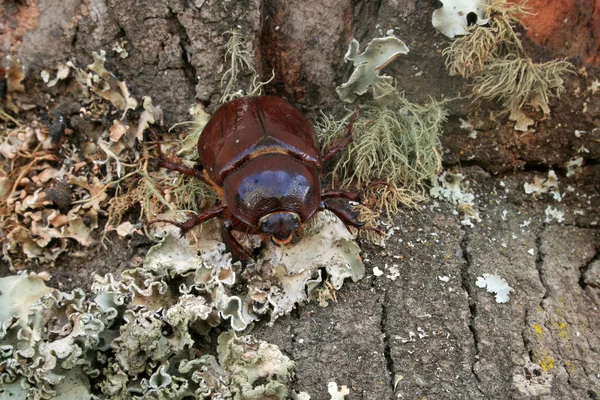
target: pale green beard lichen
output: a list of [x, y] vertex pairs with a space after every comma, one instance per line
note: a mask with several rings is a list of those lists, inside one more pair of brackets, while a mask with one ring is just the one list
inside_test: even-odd
[[[180, 210], [185, 210], [197, 212], [215, 203], [216, 197], [211, 188], [204, 182], [199, 179], [181, 174], [179, 174], [175, 182], [172, 186], [171, 192], [174, 202]], [[181, 157], [182, 164], [193, 168], [198, 162], [197, 144], [203, 129], [210, 118], [210, 114], [206, 113], [201, 107], [191, 107], [190, 114], [195, 118], [190, 122], [191, 128], [182, 134], [181, 139], [177, 141], [175, 147], [177, 156]]]
[[569, 62], [556, 60], [540, 64], [531, 62], [532, 60], [511, 56], [505, 58], [491, 61], [483, 68], [482, 73], [475, 78], [473, 85], [473, 90], [476, 97], [488, 100], [498, 99], [503, 102], [507, 110], [514, 112], [519, 110], [526, 104], [539, 108], [547, 115], [549, 111], [549, 101], [551, 97], [558, 97], [564, 91], [562, 76], [568, 72], [572, 72], [572, 66]]
[[515, 27], [519, 20], [520, 16], [527, 13], [523, 4], [509, 5], [502, 0], [495, 0], [485, 7], [484, 14], [489, 16], [485, 24], [476, 24], [466, 28], [464, 35], [454, 40], [448, 48], [444, 49], [443, 54], [447, 57], [446, 66], [450, 73], [462, 76], [466, 78], [478, 75], [483, 69], [485, 63], [495, 58], [500, 58], [510, 54], [524, 55], [524, 51], [518, 34]]
[[237, 92], [234, 89], [238, 82], [239, 76], [245, 70], [255, 72], [249, 61], [253, 56], [245, 49], [245, 44], [242, 39], [239, 32], [235, 30], [231, 30], [224, 33], [229, 35], [229, 39], [225, 45], [225, 61], [226, 69], [221, 79], [221, 87], [224, 86], [223, 95], [221, 98], [221, 104], [231, 100], [236, 97]]
[[178, 209], [187, 211], [198, 212], [215, 203], [216, 197], [211, 188], [202, 181], [196, 178], [183, 175], [180, 175], [177, 179], [171, 192]]
[[[393, 87], [387, 86], [384, 95], [360, 107], [358, 120], [353, 125], [353, 141], [335, 164], [331, 173], [333, 187], [365, 187], [374, 182], [382, 181], [388, 184], [374, 187], [368, 190], [367, 197], [375, 196], [376, 200], [370, 206], [380, 210], [384, 209], [392, 214], [397, 213], [401, 204], [412, 205], [421, 200], [425, 189], [432, 177], [437, 176], [441, 166], [441, 157], [439, 153], [441, 126], [445, 120], [447, 111], [439, 103], [432, 99], [428, 105], [422, 106], [409, 101]], [[322, 115], [317, 122], [316, 130], [323, 147], [335, 141], [344, 132], [343, 127], [350, 121], [351, 113], [339, 120], [330, 116]]]
[[514, 130], [527, 131], [534, 121], [524, 114], [521, 108], [528, 104], [538, 111], [542, 111], [545, 118], [550, 115], [549, 102], [550, 97], [558, 97], [564, 89], [562, 75], [574, 72], [572, 65], [564, 60], [555, 60], [544, 63], [534, 63], [526, 53], [515, 27], [521, 16], [528, 13], [525, 2], [518, 4], [507, 3], [506, 0], [493, 0], [485, 7], [485, 15], [490, 17], [484, 26], [474, 25], [466, 28], [465, 35], [455, 40], [442, 53], [447, 57], [446, 66], [451, 74], [474, 78], [472, 87], [475, 101], [482, 99], [491, 100], [497, 99], [503, 103], [510, 120], [515, 121]]
[[[365, 190], [365, 203], [354, 207], [367, 228], [376, 228], [380, 217], [380, 211], [384, 210], [391, 216], [398, 213], [403, 205], [413, 207], [424, 200], [425, 188], [432, 177], [437, 176], [441, 166], [441, 157], [439, 152], [441, 128], [447, 113], [441, 104], [432, 99], [425, 107], [411, 102], [395, 87], [395, 80], [391, 77], [379, 74], [384, 67], [400, 55], [409, 52], [408, 47], [399, 39], [390, 36], [383, 38], [376, 38], [369, 42], [364, 52], [358, 54], [358, 41], [352, 40], [344, 59], [353, 61], [355, 68], [348, 82], [335, 88], [342, 101], [353, 102], [372, 88], [373, 100], [365, 100], [356, 111], [347, 114], [339, 119], [322, 113], [316, 122], [316, 132], [323, 150], [344, 136], [348, 124], [352, 123], [352, 140], [334, 165], [331, 173], [332, 187], [361, 188]], [[381, 236], [373, 230], [363, 230], [368, 240], [381, 244]]]
[[[271, 78], [265, 82], [261, 82], [257, 72], [251, 64], [252, 55], [246, 49], [247, 45], [244, 41], [239, 31], [235, 30], [230, 30], [224, 33], [230, 36], [224, 47], [225, 51], [225, 69], [221, 81], [221, 85], [223, 92], [220, 102], [223, 103], [245, 96], [259, 96], [262, 92], [262, 87], [270, 82], [274, 77], [274, 71]], [[239, 88], [236, 90], [240, 83], [240, 77], [244, 74], [250, 74], [252, 78], [250, 85], [246, 90]]]
[[364, 107], [361, 113], [361, 117], [353, 127], [355, 139], [348, 149], [348, 157], [341, 160], [336, 164], [332, 172], [335, 183], [339, 183], [343, 186], [349, 186], [354, 182], [359, 185], [380, 180], [386, 180], [397, 185], [412, 188], [419, 188], [425, 180], [437, 173], [442, 161], [438, 152], [440, 124], [445, 120], [445, 112], [438, 103], [432, 100], [428, 106], [421, 106], [410, 102], [401, 95], [391, 95], [389, 101]]

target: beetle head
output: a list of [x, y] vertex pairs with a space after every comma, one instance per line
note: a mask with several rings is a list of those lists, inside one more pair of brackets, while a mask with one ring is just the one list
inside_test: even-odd
[[228, 175], [224, 181], [223, 190], [225, 203], [234, 221], [240, 225], [244, 225], [248, 233], [263, 233], [270, 237], [273, 243], [280, 245], [287, 244], [292, 241], [294, 231], [300, 229], [303, 222], [309, 221], [318, 209], [321, 201], [321, 188], [319, 172], [316, 167], [302, 162], [286, 154], [276, 153], [257, 156], [247, 161], [244, 165]]
[[266, 215], [261, 218], [259, 222], [259, 229], [264, 233], [270, 236], [272, 242], [279, 246], [288, 244], [292, 241], [294, 231], [300, 227], [300, 217], [295, 213], [287, 211], [278, 211]]

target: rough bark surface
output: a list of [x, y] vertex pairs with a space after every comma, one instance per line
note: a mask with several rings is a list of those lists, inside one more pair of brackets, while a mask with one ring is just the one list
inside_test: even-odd
[[[567, 77], [562, 98], [551, 100], [552, 118], [538, 118], [534, 133], [516, 134], [497, 104], [472, 103], [465, 98], [448, 103], [451, 113], [443, 131], [444, 158], [447, 165], [480, 166], [469, 171], [483, 222], [472, 228], [463, 226], [451, 206], [434, 202], [394, 219], [395, 233], [384, 249], [364, 244], [368, 275], [358, 284], [345, 284], [336, 301], [325, 308], [309, 305], [269, 326], [258, 326], [257, 335], [279, 346], [297, 362], [296, 389], [308, 391], [314, 399], [328, 399], [327, 382], [334, 381], [352, 388], [348, 399], [430, 398], [561, 399], [600, 397], [600, 333], [599, 222], [600, 96], [588, 90], [600, 73], [580, 60], [598, 60], [577, 47], [555, 53], [526, 39], [528, 50], [540, 61], [556, 56], [580, 56], [572, 61], [586, 73]], [[220, 81], [227, 30], [235, 28], [243, 32], [256, 69], [267, 79], [273, 70], [276, 78], [266, 91], [289, 99], [312, 118], [321, 110], [334, 113], [342, 108], [334, 88], [347, 79], [352, 68], [342, 60], [352, 36], [358, 39], [362, 46], [391, 29], [411, 50], [384, 70], [398, 79], [398, 85], [414, 102], [456, 97], [470, 90], [466, 79], [448, 76], [441, 51], [450, 42], [430, 25], [435, 0], [192, 0], [53, 0], [22, 2], [6, 0], [2, 6], [3, 52], [19, 55], [30, 76], [38, 76], [41, 69], [71, 58], [81, 65], [90, 64], [92, 51], [106, 50], [109, 68], [126, 81], [137, 98], [147, 94], [164, 110], [166, 126], [189, 119], [188, 110], [197, 100], [213, 112], [221, 95]], [[73, 276], [73, 280], [60, 282], [66, 287], [82, 286], [89, 273], [122, 270], [139, 251], [135, 246], [118, 243], [107, 250], [99, 247], [88, 257], [72, 259], [57, 276]], [[561, 203], [524, 195], [523, 184], [579, 155], [586, 161], [580, 178], [560, 178], [565, 197]], [[483, 273], [499, 274], [514, 288], [509, 304], [497, 304], [493, 296], [474, 284]], [[566, 220], [560, 224], [546, 222], [545, 209], [550, 205], [564, 210]], [[111, 46], [122, 39], [130, 56], [122, 60]], [[479, 131], [476, 140], [459, 125], [466, 119]], [[88, 126], [78, 126], [74, 116], [75, 134], [87, 135]], [[572, 23], [585, 30], [588, 22], [592, 17]], [[395, 265], [401, 274], [393, 279], [390, 270]], [[552, 44], [536, 36], [533, 28], [535, 43]], [[374, 266], [385, 272], [379, 277], [372, 273]], [[52, 93], [68, 92], [61, 84]], [[574, 130], [586, 131], [585, 136], [576, 137]], [[63, 106], [77, 113], [77, 105]]]

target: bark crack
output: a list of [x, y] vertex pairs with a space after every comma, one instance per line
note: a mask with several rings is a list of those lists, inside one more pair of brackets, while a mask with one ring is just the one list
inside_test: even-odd
[[198, 83], [198, 78], [195, 67], [191, 62], [191, 57], [187, 50], [190, 46], [190, 42], [186, 28], [179, 19], [178, 15], [171, 8], [170, 11], [171, 16], [169, 18], [172, 22], [172, 24], [176, 31], [175, 33], [179, 38], [179, 46], [181, 50], [182, 69], [187, 80], [195, 87]]
[[395, 391], [394, 383], [395, 377], [394, 361], [391, 355], [390, 336], [386, 329], [388, 317], [386, 304], [388, 303], [387, 293], [385, 292], [382, 297], [381, 305], [380, 326], [380, 330], [383, 336], [384, 352], [384, 356], [386, 363], [386, 368], [390, 378], [391, 390], [393, 394]]
[[544, 293], [538, 307], [544, 309], [543, 304], [544, 300], [549, 296], [549, 288], [544, 275], [543, 268], [543, 264], [544, 262], [542, 252], [542, 237], [546, 229], [546, 224], [543, 224], [536, 236], [536, 249], [537, 251], [535, 263], [539, 278], [540, 282], [544, 289]]
[[479, 345], [480, 339], [476, 328], [475, 321], [478, 312], [476, 303], [472, 297], [472, 291], [469, 282], [469, 273], [471, 265], [471, 258], [468, 252], [468, 245], [471, 238], [464, 228], [461, 228], [462, 232], [462, 238], [460, 244], [464, 261], [461, 273], [461, 285], [463, 290], [467, 293], [468, 299], [468, 303], [470, 314], [468, 325], [472, 337], [475, 354], [471, 363], [471, 372], [477, 382], [476, 386], [479, 392], [485, 397], [485, 394], [480, 387], [481, 379], [477, 372], [475, 367], [478, 361], [480, 352]]
[[527, 335], [528, 327], [529, 308], [527, 306], [524, 312], [522, 328], [521, 334], [524, 347], [528, 354], [530, 362], [535, 363], [534, 358], [534, 353], [532, 344]]
[[[535, 245], [536, 253], [535, 266], [538, 273], [538, 278], [544, 290], [542, 297], [539, 302], [538, 307], [544, 310], [543, 303], [548, 296], [549, 290], [543, 271], [543, 262], [544, 262], [541, 249], [542, 243], [542, 237], [546, 227], [544, 223], [536, 234]], [[537, 364], [534, 353], [533, 346], [530, 339], [528, 338], [527, 334], [529, 327], [528, 321], [529, 317], [529, 308], [527, 305], [524, 311], [521, 335], [524, 348], [527, 352], [530, 362]]]

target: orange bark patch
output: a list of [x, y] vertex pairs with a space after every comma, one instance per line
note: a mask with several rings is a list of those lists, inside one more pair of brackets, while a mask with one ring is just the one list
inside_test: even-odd
[[[527, 5], [534, 15], [528, 15], [522, 18], [522, 22], [527, 30], [527, 34], [535, 43], [546, 46], [555, 52], [557, 56], [567, 57], [578, 56], [585, 62], [593, 65], [600, 66], [600, 1], [594, 0], [555, 0], [551, 2], [544, 0], [528, 0]], [[514, 4], [519, 1], [511, 0]]]
[[22, 40], [23, 35], [28, 31], [38, 27], [40, 13], [38, 6], [38, 0], [20, 3], [18, 2], [4, 2], [0, 8], [0, 43], [4, 44], [0, 50], [0, 58], [16, 51]]

